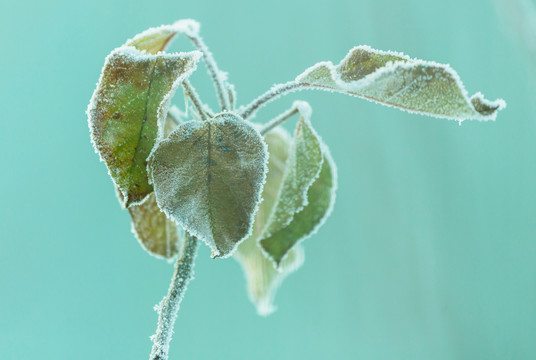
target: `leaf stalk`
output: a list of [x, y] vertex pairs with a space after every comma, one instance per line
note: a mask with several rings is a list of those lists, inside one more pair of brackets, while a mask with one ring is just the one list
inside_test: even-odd
[[205, 109], [195, 89], [188, 80], [185, 80], [182, 84], [184, 91], [185, 95], [190, 99], [194, 107], [198, 113], [202, 121], [207, 120], [207, 116], [205, 110]]
[[260, 134], [264, 136], [265, 135], [273, 129], [278, 126], [285, 122], [285, 121], [293, 116], [299, 112], [298, 108], [294, 106], [289, 109], [276, 117], [270, 121], [260, 130]]
[[203, 59], [207, 67], [207, 69], [213, 81], [217, 95], [220, 107], [221, 107], [222, 111], [226, 111], [231, 108], [230, 101], [224, 83], [224, 79], [221, 71], [218, 67], [216, 63], [212, 54], [200, 36], [191, 36], [190, 34], [189, 38], [197, 49], [201, 51]]
[[293, 81], [285, 83], [275, 85], [263, 94], [258, 97], [249, 104], [244, 107], [241, 113], [242, 118], [245, 119], [252, 118], [253, 116], [261, 107], [287, 93], [299, 90], [300, 88], [304, 87], [304, 84]]
[[153, 345], [149, 360], [168, 360], [169, 345], [172, 338], [174, 325], [180, 305], [189, 282], [193, 279], [194, 269], [194, 263], [199, 245], [199, 242], [197, 238], [185, 232], [185, 239], [181, 254], [175, 265], [175, 269], [167, 295], [162, 300], [158, 306], [158, 323], [156, 333], [152, 338]]

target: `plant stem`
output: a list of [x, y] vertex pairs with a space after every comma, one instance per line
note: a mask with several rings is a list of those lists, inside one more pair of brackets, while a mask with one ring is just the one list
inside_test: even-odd
[[284, 94], [294, 91], [298, 90], [304, 86], [304, 84], [298, 83], [293, 81], [282, 84], [279, 84], [274, 86], [266, 92], [254, 100], [243, 109], [241, 115], [243, 119], [247, 119], [253, 116], [259, 108], [274, 100]]
[[185, 240], [181, 254], [175, 265], [175, 271], [167, 294], [160, 303], [158, 307], [158, 324], [156, 334], [152, 337], [153, 345], [149, 360], [168, 360], [169, 346], [172, 337], [174, 324], [177, 316], [178, 311], [189, 281], [193, 279], [193, 274], [194, 262], [199, 244], [197, 238], [185, 232]]
[[222, 74], [217, 65], [211, 53], [201, 37], [199, 36], [188, 36], [196, 48], [201, 51], [203, 58], [214, 84], [218, 98], [219, 103], [222, 110], [223, 111], [229, 110], [231, 106], [227, 92], [224, 85], [224, 80]]
[[207, 117], [205, 112], [204, 107], [200, 100], [198, 95], [194, 88], [187, 79], [182, 84], [185, 93], [191, 101], [194, 107], [198, 113], [202, 121], [203, 120], [207, 120]]
[[270, 121], [260, 130], [260, 134], [264, 136], [266, 134], [274, 128], [281, 124], [288, 119], [299, 112], [297, 107], [294, 106], [289, 109], [283, 113], [279, 115]]

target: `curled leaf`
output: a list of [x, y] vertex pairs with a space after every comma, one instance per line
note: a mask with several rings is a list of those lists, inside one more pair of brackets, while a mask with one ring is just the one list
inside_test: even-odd
[[130, 214], [132, 219], [132, 230], [142, 247], [152, 255], [168, 259], [172, 258], [179, 252], [181, 240], [177, 225], [164, 214], [157, 205], [154, 192], [145, 198], [142, 203], [133, 205], [128, 208]]
[[283, 178], [277, 197], [276, 203], [272, 211], [260, 238], [267, 238], [288, 225], [296, 213], [305, 207], [308, 203], [307, 192], [318, 176], [322, 167], [323, 157], [321, 140], [312, 127], [310, 120], [311, 108], [306, 102], [295, 102], [294, 106], [298, 108], [301, 116], [298, 122], [287, 161]]
[[123, 46], [113, 51], [106, 59], [99, 82], [87, 110], [92, 142], [101, 158], [106, 164], [113, 180], [123, 195], [126, 206], [142, 201], [153, 190], [147, 178], [146, 160], [158, 137], [163, 135], [163, 126], [170, 100], [180, 83], [194, 71], [200, 55], [197, 51], [187, 53], [151, 55], [128, 46]]
[[498, 111], [505, 107], [505, 102], [501, 99], [493, 101], [488, 101], [479, 93], [469, 97], [458, 75], [450, 66], [411, 58], [399, 53], [374, 50], [367, 46], [359, 46], [352, 49], [344, 59], [336, 66], [330, 62], [321, 62], [311, 67], [296, 78], [296, 82], [304, 86], [345, 93], [367, 99], [388, 106], [392, 106], [415, 113], [461, 121], [466, 119], [487, 120], [494, 120]]
[[213, 257], [226, 257], [232, 254], [238, 243], [249, 236], [265, 178], [267, 157], [266, 146], [259, 133], [250, 125], [233, 113], [222, 113], [207, 121], [192, 121], [181, 124], [164, 140], [157, 145], [148, 160], [151, 171], [158, 205], [171, 218], [183, 226], [186, 230], [206, 243], [213, 251]]
[[272, 262], [259, 247], [258, 240], [264, 229], [277, 198], [285, 170], [291, 142], [288, 134], [281, 128], [277, 128], [265, 135], [264, 139], [267, 144], [269, 153], [268, 170], [262, 195], [263, 199], [256, 213], [252, 233], [248, 239], [240, 243], [234, 255], [235, 259], [240, 263], [246, 276], [249, 298], [255, 305], [259, 314], [265, 316], [276, 310], [273, 304], [276, 291], [282, 281], [286, 276], [300, 267], [304, 260], [303, 249], [299, 248], [293, 249], [280, 269], [275, 269]]
[[331, 212], [335, 201], [336, 183], [336, 167], [326, 146], [323, 150], [324, 156], [324, 161], [322, 165], [322, 169], [318, 177], [308, 190], [307, 194], [308, 204], [300, 211], [296, 213], [289, 224], [260, 241], [260, 245], [278, 267], [284, 266], [287, 258], [291, 252], [300, 242], [314, 234], [323, 224]]

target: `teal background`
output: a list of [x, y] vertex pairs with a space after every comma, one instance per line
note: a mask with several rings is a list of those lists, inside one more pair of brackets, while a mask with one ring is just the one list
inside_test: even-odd
[[[141, 30], [186, 17], [202, 22], [202, 35], [237, 89], [239, 103], [246, 103], [275, 83], [288, 81], [319, 60], [340, 61], [351, 47], [360, 44], [401, 51], [414, 57], [452, 64], [471, 93], [482, 91], [488, 99], [504, 98], [508, 105], [495, 122], [456, 122], [413, 115], [339, 94], [303, 92], [288, 96], [261, 111], [256, 119], [265, 122], [300, 98], [313, 105], [313, 124], [329, 146], [339, 167], [338, 199], [332, 216], [316, 236], [305, 241], [306, 265], [286, 280], [275, 299], [279, 310], [268, 318], [258, 317], [248, 299], [242, 272], [236, 260], [210, 260], [207, 246], [201, 248], [195, 275], [179, 313], [170, 359], [536, 359], [536, 119], [534, 73], [525, 48], [510, 35], [491, 1], [300, 0], [296, 1], [83, 1], [50, 0], [0, 3], [1, 53], [0, 59], [2, 124], [0, 135], [0, 227], [0, 359], [147, 359], [156, 322], [153, 307], [166, 293], [173, 266], [146, 255], [130, 232], [129, 214], [119, 208], [111, 181], [90, 144], [85, 111], [107, 53]], [[215, 105], [212, 87], [203, 68], [191, 78], [203, 98]], [[176, 41], [170, 50], [192, 49], [184, 39]]]

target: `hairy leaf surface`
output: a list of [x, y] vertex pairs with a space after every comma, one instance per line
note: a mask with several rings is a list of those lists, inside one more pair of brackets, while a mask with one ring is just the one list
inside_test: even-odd
[[161, 209], [170, 217], [178, 222], [188, 231], [205, 242], [213, 251], [213, 257], [226, 257], [232, 254], [237, 244], [250, 234], [255, 212], [261, 199], [261, 194], [267, 168], [267, 157], [266, 145], [257, 130], [233, 113], [223, 113], [207, 121], [192, 121], [181, 124], [164, 140], [159, 143], [149, 158], [157, 202]]
[[367, 46], [360, 46], [352, 49], [344, 59], [336, 66], [330, 62], [321, 62], [308, 69], [296, 78], [297, 83], [326, 90], [341, 92], [360, 97], [388, 106], [392, 106], [408, 111], [442, 118], [453, 119], [460, 121], [467, 119], [488, 120], [494, 120], [498, 111], [505, 107], [505, 102], [501, 99], [492, 102], [485, 99], [481, 93], [477, 93], [469, 97], [458, 75], [450, 66], [428, 61], [413, 59], [399, 53], [374, 50]]
[[124, 46], [113, 51], [107, 58], [98, 84], [88, 108], [88, 118], [92, 141], [96, 150], [108, 167], [110, 175], [124, 196], [124, 205], [128, 206], [141, 201], [153, 190], [148, 181], [146, 166], [146, 160], [152, 149], [158, 136], [162, 136], [163, 124], [170, 100], [179, 84], [194, 71], [200, 55], [198, 52], [150, 55], [131, 47]]
[[132, 230], [138, 240], [144, 249], [154, 256], [168, 259], [174, 257], [178, 252], [180, 248], [180, 235], [177, 225], [164, 214], [157, 205], [154, 192], [145, 198], [142, 203], [133, 205], [128, 208], [130, 214], [132, 219]]

